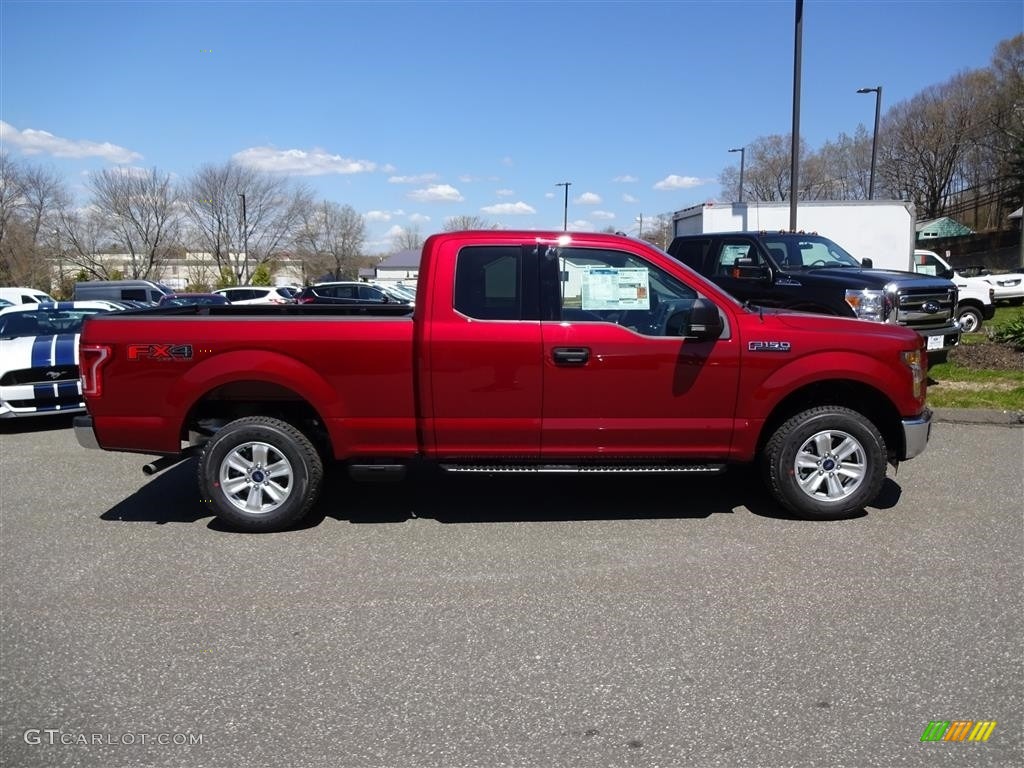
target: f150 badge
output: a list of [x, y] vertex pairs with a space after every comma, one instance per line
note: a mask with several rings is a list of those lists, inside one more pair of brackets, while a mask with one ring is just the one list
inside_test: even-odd
[[791, 348], [790, 342], [782, 341], [750, 341], [748, 344], [748, 350], [754, 352], [789, 352]]
[[184, 344], [128, 344], [127, 349], [127, 357], [129, 361], [146, 360], [170, 361], [175, 360], [190, 360], [193, 356], [193, 350], [192, 345]]

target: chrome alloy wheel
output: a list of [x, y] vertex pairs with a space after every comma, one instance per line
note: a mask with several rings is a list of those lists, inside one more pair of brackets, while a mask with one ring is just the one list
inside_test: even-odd
[[288, 499], [294, 485], [294, 473], [291, 463], [277, 448], [265, 442], [247, 442], [237, 446], [224, 457], [219, 467], [219, 484], [226, 499], [237, 508], [251, 514], [265, 514], [275, 510]]
[[838, 430], [826, 430], [817, 433], [808, 438], [796, 453], [794, 464], [794, 475], [801, 490], [814, 500], [829, 502], [842, 500], [854, 493], [866, 478], [867, 464], [866, 451], [859, 441], [849, 433]]

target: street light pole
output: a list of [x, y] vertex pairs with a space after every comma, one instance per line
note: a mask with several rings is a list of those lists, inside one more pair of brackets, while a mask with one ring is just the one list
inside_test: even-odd
[[739, 181], [739, 191], [738, 202], [742, 203], [743, 201], [744, 164], [745, 158], [745, 147], [735, 148], [727, 150], [731, 153], [740, 152], [741, 154], [741, 161]]
[[568, 200], [569, 186], [571, 186], [572, 182], [563, 182], [561, 183], [556, 183], [556, 186], [564, 187], [564, 204], [563, 227], [563, 231], [567, 231], [567, 216]]
[[238, 193], [238, 196], [241, 198], [242, 210], [243, 247], [244, 251], [243, 264], [247, 271], [248, 263], [247, 231], [246, 208], [246, 197], [244, 193]]
[[869, 182], [869, 190], [868, 199], [872, 200], [874, 196], [875, 175], [880, 118], [880, 108], [882, 93], [882, 86], [878, 86], [873, 88], [861, 88], [856, 91], [861, 94], [874, 92], [876, 95], [875, 118], [872, 145], [871, 168]]

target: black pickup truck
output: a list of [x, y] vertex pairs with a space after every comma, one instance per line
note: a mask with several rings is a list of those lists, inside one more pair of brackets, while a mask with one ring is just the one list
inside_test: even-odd
[[669, 247], [668, 253], [739, 299], [759, 306], [785, 308], [904, 325], [926, 338], [928, 352], [945, 352], [959, 343], [960, 329], [955, 320], [957, 290], [951, 280], [907, 272], [870, 269], [870, 263], [863, 265], [834, 242], [820, 235], [802, 233], [732, 232], [676, 236]]

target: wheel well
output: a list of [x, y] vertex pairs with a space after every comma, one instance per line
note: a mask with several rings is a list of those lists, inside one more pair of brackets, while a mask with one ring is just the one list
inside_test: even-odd
[[181, 439], [188, 440], [190, 431], [202, 436], [208, 436], [214, 433], [223, 425], [240, 418], [251, 416], [268, 416], [290, 423], [305, 434], [321, 452], [329, 449], [329, 438], [323, 420], [313, 406], [299, 394], [288, 388], [269, 382], [253, 380], [232, 382], [215, 388], [207, 392], [192, 406], [183, 423]]
[[830, 405], [848, 408], [865, 416], [880, 430], [890, 455], [897, 454], [902, 450], [902, 432], [900, 428], [901, 419], [897, 410], [884, 394], [869, 385], [849, 380], [834, 380], [814, 383], [796, 390], [779, 402], [767, 419], [759, 437], [757, 453], [761, 453], [765, 445], [777, 428], [792, 416], [813, 407]]
[[973, 299], [965, 299], [959, 301], [957, 307], [958, 311], [961, 308], [973, 308], [979, 310], [983, 310], [983, 305], [980, 301]]

